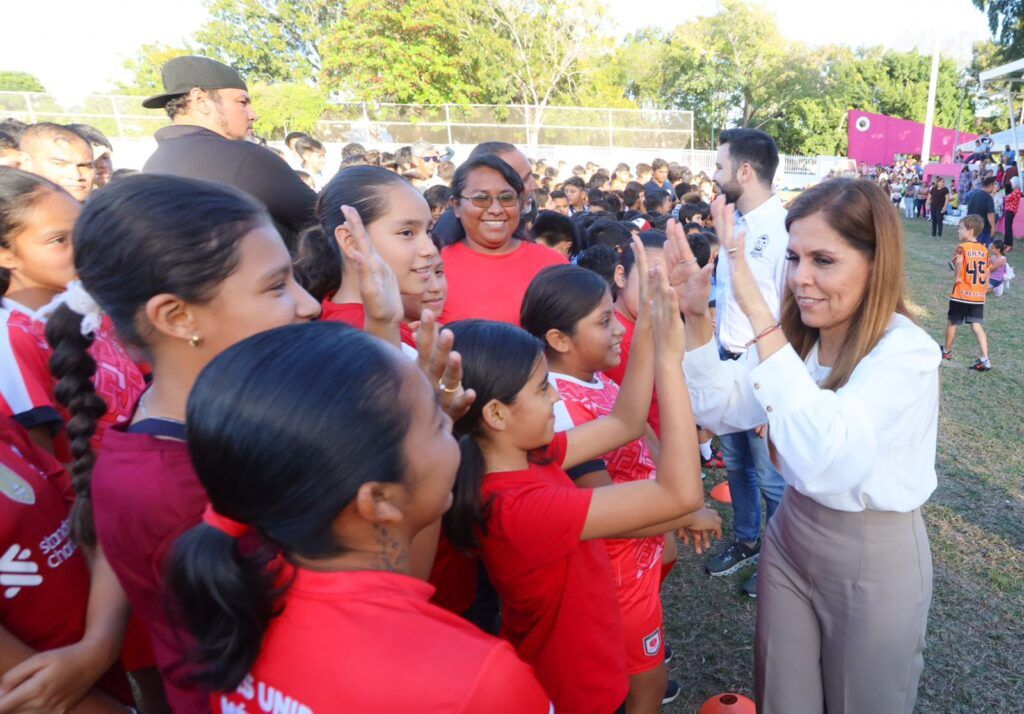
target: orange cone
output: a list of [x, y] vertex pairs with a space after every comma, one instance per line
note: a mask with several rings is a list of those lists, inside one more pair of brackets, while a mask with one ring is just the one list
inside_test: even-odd
[[729, 693], [714, 696], [707, 700], [701, 707], [698, 714], [756, 714], [756, 709], [754, 702], [748, 698], [742, 695]]
[[712, 488], [710, 492], [711, 497], [717, 501], [724, 503], [731, 503], [731, 495], [728, 483], [726, 482], [722, 482]]

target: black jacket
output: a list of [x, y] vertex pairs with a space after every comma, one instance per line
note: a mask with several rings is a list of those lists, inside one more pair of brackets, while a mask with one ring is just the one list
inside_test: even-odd
[[253, 196], [265, 205], [289, 248], [294, 248], [296, 235], [314, 222], [314, 206], [317, 195], [300, 180], [286, 162], [262, 146], [246, 141], [230, 140], [202, 127], [190, 125], [172, 125], [159, 130], [154, 134], [159, 146], [143, 167], [143, 172], [168, 174], [211, 181], [235, 187]]

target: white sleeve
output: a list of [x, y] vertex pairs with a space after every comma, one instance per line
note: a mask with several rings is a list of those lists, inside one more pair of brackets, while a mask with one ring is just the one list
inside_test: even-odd
[[892, 454], [902, 448], [914, 449], [910, 436], [928, 415], [921, 413], [922, 408], [937, 410], [939, 350], [932, 340], [915, 328], [911, 330], [894, 330], [857, 366], [847, 383], [836, 392], [819, 388], [792, 347], [788, 345], [751, 370], [748, 376], [753, 391], [768, 416], [769, 436], [775, 446], [785, 478], [807, 495], [826, 495], [847, 492], [862, 484], [873, 472], [880, 454]]
[[686, 353], [683, 365], [695, 420], [703, 427], [718, 435], [748, 430], [767, 422], [765, 413], [750, 384], [748, 372], [757, 362], [756, 350], [750, 350], [738, 360], [720, 360], [717, 342], [712, 340], [706, 345]]

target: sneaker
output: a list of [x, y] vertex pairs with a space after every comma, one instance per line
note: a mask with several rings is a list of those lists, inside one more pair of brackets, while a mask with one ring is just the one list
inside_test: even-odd
[[734, 542], [721, 552], [707, 561], [705, 569], [708, 574], [714, 577], [727, 576], [745, 567], [756, 564], [759, 556], [760, 539], [753, 549], [740, 542]]
[[669, 680], [667, 684], [665, 696], [662, 701], [662, 706], [670, 703], [677, 699], [681, 692], [681, 687], [679, 683], [673, 680]]
[[743, 583], [742, 590], [748, 597], [756, 599], [757, 597], [757, 572], [755, 571], [753, 575]]
[[673, 652], [671, 647], [669, 644], [665, 643], [663, 648], [664, 652], [664, 661], [666, 665], [671, 662], [673, 658]]
[[953, 354], [952, 350], [946, 351], [948, 350], [943, 349], [942, 352], [942, 358], [945, 360], [952, 360], [953, 358]]
[[970, 369], [981, 372], [986, 371], [990, 371], [992, 368], [991, 362], [987, 359], [979, 359], [972, 365], [971, 365]]

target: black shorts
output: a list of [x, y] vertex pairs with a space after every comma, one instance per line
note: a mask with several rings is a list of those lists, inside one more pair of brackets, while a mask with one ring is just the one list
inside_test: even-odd
[[954, 300], [950, 300], [947, 317], [950, 325], [959, 325], [976, 323], [980, 324], [984, 322], [983, 314], [984, 310], [984, 303], [967, 303]]

